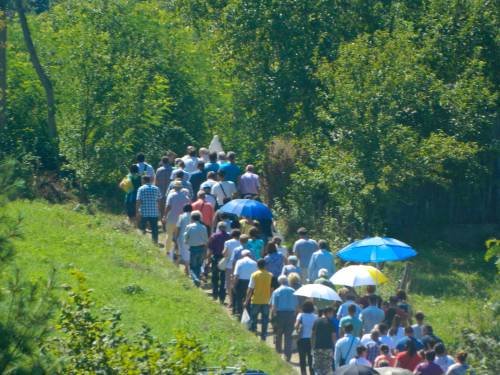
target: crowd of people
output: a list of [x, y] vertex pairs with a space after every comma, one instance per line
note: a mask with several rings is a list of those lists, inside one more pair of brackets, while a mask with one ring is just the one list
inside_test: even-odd
[[256, 220], [250, 217], [240, 217], [219, 209], [234, 198], [259, 199], [261, 185], [253, 165], [247, 165], [244, 172], [237, 164], [235, 152], [211, 152], [207, 149], [188, 146], [186, 155], [179, 159], [172, 151], [161, 158], [161, 164], [156, 172], [141, 153], [120, 185], [125, 192], [125, 206], [130, 222], [145, 233], [150, 230], [154, 244], [158, 244], [159, 228], [165, 232], [165, 241], [162, 245], [173, 262], [184, 265], [185, 272], [198, 287], [210, 281], [213, 299], [229, 306], [233, 315], [246, 324], [251, 331], [257, 333], [260, 324], [259, 338], [266, 340], [270, 323], [274, 333], [275, 350], [290, 362], [295, 342], [298, 350], [301, 374], [333, 374], [334, 369], [347, 364], [355, 364], [373, 367], [400, 367], [422, 375], [458, 375], [471, 374], [472, 370], [466, 361], [468, 353], [458, 352], [454, 358], [448, 355], [443, 342], [426, 322], [423, 312], [414, 313], [404, 291], [399, 291], [386, 302], [378, 295], [375, 286], [367, 286], [365, 295], [359, 296], [355, 289], [343, 287], [337, 291], [343, 302], [337, 303], [305, 299], [294, 294], [297, 289], [308, 283], [321, 284], [336, 289], [329, 279], [335, 272], [335, 258], [326, 241], [309, 239], [307, 230], [301, 227], [297, 232], [298, 238], [290, 250], [283, 246], [281, 237], [273, 235], [273, 223], [269, 220]]

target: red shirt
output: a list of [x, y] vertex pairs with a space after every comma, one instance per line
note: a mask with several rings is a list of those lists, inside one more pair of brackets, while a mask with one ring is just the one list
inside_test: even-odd
[[212, 224], [214, 213], [214, 209], [210, 203], [208, 203], [201, 199], [198, 199], [196, 202], [192, 203], [192, 204], [193, 211], [200, 211], [202, 215], [202, 222], [206, 225], [210, 227], [212, 226]]
[[402, 368], [406, 369], [413, 372], [416, 366], [420, 364], [423, 360], [418, 354], [416, 354], [412, 357], [411, 358], [407, 351], [397, 354], [396, 359], [396, 366]]

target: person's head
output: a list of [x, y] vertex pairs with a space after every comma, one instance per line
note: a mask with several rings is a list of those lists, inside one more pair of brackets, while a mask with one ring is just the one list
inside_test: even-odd
[[232, 229], [230, 235], [232, 239], [239, 239], [241, 235], [241, 231], [238, 229]]
[[185, 164], [183, 160], [182, 159], [178, 159], [178, 161], [176, 161], [176, 166], [181, 169], [184, 169], [185, 168]]
[[399, 302], [400, 301], [405, 301], [407, 300], [407, 296], [405, 291], [403, 290], [398, 290], [397, 294], [396, 295], [396, 296]]
[[226, 232], [227, 230], [226, 223], [221, 221], [217, 225], [217, 230], [220, 232]]
[[298, 237], [302, 238], [306, 237], [308, 233], [306, 228], [302, 227], [297, 230]]
[[197, 165], [198, 170], [203, 171], [204, 169], [205, 164], [204, 163], [203, 161], [199, 161]]
[[184, 173], [181, 169], [181, 171], [179, 171], [175, 173], [175, 177], [178, 179], [181, 179], [181, 181], [184, 177]]
[[219, 170], [218, 173], [217, 172], [220, 181], [225, 181], [225, 174], [224, 170]]
[[415, 316], [416, 322], [420, 325], [422, 325], [423, 321], [424, 321], [425, 317], [424, 313], [420, 311], [419, 311], [417, 312], [416, 312]]
[[398, 298], [395, 296], [391, 296], [389, 299], [389, 305], [393, 307], [395, 307], [396, 306], [398, 302]]
[[182, 181], [179, 179], [175, 179], [173, 183], [173, 187], [175, 191], [179, 191], [181, 190], [183, 186], [182, 185]]
[[417, 351], [417, 349], [414, 341], [412, 340], [407, 340], [406, 343], [405, 348], [409, 355], [412, 356], [416, 355]]
[[192, 206], [191, 204], [187, 204], [183, 206], [183, 212], [192, 212]]
[[254, 227], [249, 230], [249, 234], [250, 238], [254, 239], [258, 238], [259, 234], [259, 230], [258, 229]]
[[375, 295], [370, 295], [368, 299], [370, 307], [371, 306], [376, 306], [377, 304], [377, 299]]
[[165, 166], [169, 164], [169, 160], [168, 156], [163, 156], [161, 159], [161, 163], [164, 167]]
[[370, 331], [370, 336], [373, 341], [378, 342], [378, 341], [380, 337], [380, 332], [376, 329], [372, 329], [371, 333]]
[[320, 240], [319, 239], [318, 244], [319, 249], [325, 250], [329, 250], [328, 248], [328, 244], [326, 240]]
[[288, 281], [289, 285], [298, 285], [301, 283], [301, 279], [299, 274], [295, 272], [291, 272], [288, 276]]
[[367, 353], [367, 348], [365, 346], [361, 345], [356, 348], [357, 355], [358, 359], [360, 357], [366, 357]]
[[335, 312], [333, 308], [331, 307], [326, 307], [324, 310], [324, 316], [329, 319], [332, 318]]
[[265, 269], [266, 262], [264, 262], [266, 261], [262, 258], [257, 261], [257, 267], [261, 270]]
[[291, 255], [288, 257], [288, 261], [291, 265], [296, 266], [298, 262], [298, 258], [294, 255]]
[[349, 323], [344, 326], [344, 332], [348, 334], [352, 333], [353, 329], [353, 325]]
[[278, 278], [278, 283], [281, 285], [287, 285], [288, 281], [287, 277], [284, 275], [280, 275]]
[[387, 355], [389, 354], [390, 349], [388, 345], [384, 344], [383, 343], [380, 347], [380, 350], [382, 354]]
[[245, 172], [253, 173], [254, 171], [254, 166], [250, 164], [248, 165], [247, 165], [245, 170], [247, 171]]
[[302, 312], [305, 313], [313, 313], [314, 311], [314, 305], [312, 301], [307, 300], [307, 301], [304, 302], [302, 306]]
[[341, 287], [338, 291], [339, 296], [345, 301], [346, 299], [346, 297], [349, 292], [349, 290], [345, 287]]
[[323, 268], [318, 271], [318, 278], [327, 278], [328, 276], [328, 270], [324, 268]]
[[197, 198], [203, 200], [205, 199], [206, 195], [205, 191], [203, 190], [201, 190], [197, 192]]
[[268, 254], [272, 254], [277, 252], [277, 248], [275, 243], [273, 242], [268, 242], [266, 245], [265, 253]]
[[241, 244], [244, 245], [248, 242], [249, 238], [250, 237], [246, 234], [241, 234], [239, 238]]
[[435, 351], [431, 350], [429, 350], [425, 352], [425, 360], [428, 362], [434, 362], [436, 355]]
[[464, 364], [466, 361], [468, 353], [464, 351], [460, 351], [456, 353], [456, 359], [460, 364]]
[[211, 171], [207, 173], [207, 179], [209, 180], [213, 180], [215, 181], [217, 177], [217, 174], [213, 171]]
[[195, 157], [196, 155], [196, 148], [193, 146], [188, 146], [187, 149], [187, 154], [192, 157]]
[[227, 159], [232, 163], [234, 163], [236, 158], [236, 156], [235, 152], [231, 151], [227, 153]]
[[354, 304], [350, 304], [348, 307], [348, 313], [350, 316], [354, 316], [356, 312], [356, 305]]
[[381, 336], [385, 336], [387, 334], [388, 328], [386, 324], [385, 323], [382, 323], [378, 324], [378, 329], [380, 333]]
[[203, 147], [202, 146], [199, 150], [199, 155], [201, 158], [205, 158], [209, 153], [209, 150], [207, 148]]
[[147, 175], [143, 175], [145, 176], [142, 176], [142, 180], [143, 184], [150, 184], [151, 182], [151, 177]]
[[200, 222], [201, 220], [201, 213], [198, 211], [193, 211], [191, 214], [191, 221], [194, 222]]
[[226, 161], [226, 153], [224, 151], [220, 151], [218, 154], [218, 160], [221, 161]]
[[433, 329], [431, 325], [424, 325], [422, 328], [422, 334], [425, 335], [432, 335], [433, 333]]
[[216, 163], [217, 161], [217, 153], [215, 152], [211, 152], [209, 155], [209, 161], [212, 163]]
[[412, 327], [410, 326], [406, 326], [404, 329], [405, 335], [409, 337], [413, 337], [414, 333], [414, 331]]
[[277, 236], [275, 236], [272, 238], [272, 242], [276, 244], [276, 246], [280, 247], [279, 246], [281, 245], [282, 241], [281, 237]]
[[376, 286], [372, 285], [368, 285], [366, 288], [367, 295], [368, 294], [374, 294], [376, 291]]
[[172, 151], [168, 150], [165, 154], [165, 155], [168, 159], [169, 163], [174, 164], [175, 162], [176, 154]]
[[399, 328], [401, 325], [401, 317], [398, 315], [395, 315], [393, 318], [391, 327], [392, 326], [394, 328]]
[[139, 169], [137, 165], [136, 164], [132, 164], [129, 168], [129, 170], [131, 174], [135, 174], [139, 173]]
[[252, 253], [248, 250], [246, 249], [242, 251], [241, 254], [242, 257], [249, 257], [251, 254]]
[[145, 160], [145, 155], [143, 153], [139, 153], [136, 155], [136, 159], [138, 163], [143, 163]]
[[437, 356], [442, 356], [446, 354], [446, 349], [443, 343], [441, 341], [434, 346], [434, 350]]

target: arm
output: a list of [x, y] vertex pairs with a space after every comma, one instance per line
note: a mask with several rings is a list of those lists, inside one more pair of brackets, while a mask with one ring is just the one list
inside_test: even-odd
[[336, 346], [335, 344], [334, 354], [335, 368], [338, 368], [340, 363], [341, 363], [341, 358], [342, 354], [340, 348], [340, 347], [337, 342]]
[[250, 303], [251, 299], [253, 295], [254, 289], [252, 288], [248, 288], [247, 294], [245, 302], [245, 304], [247, 307]]
[[301, 317], [300, 313], [297, 317], [295, 324], [295, 327], [294, 327], [297, 332], [301, 331], [300, 330], [301, 322]]

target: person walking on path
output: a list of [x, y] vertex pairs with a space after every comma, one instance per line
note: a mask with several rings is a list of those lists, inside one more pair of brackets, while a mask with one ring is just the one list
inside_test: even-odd
[[226, 296], [225, 269], [221, 270], [218, 266], [219, 261], [223, 258], [224, 245], [230, 238], [226, 226], [224, 222], [219, 222], [217, 226], [217, 231], [211, 235], [208, 244], [209, 253], [208, 256], [211, 262], [212, 278], [211, 277], [212, 285], [212, 299], [215, 300], [219, 299], [219, 303], [223, 304]]
[[308, 265], [308, 277], [310, 282], [312, 283], [318, 278], [320, 269], [325, 269], [328, 271], [327, 278], [329, 278], [335, 273], [335, 269], [334, 256], [330, 251], [328, 247], [328, 243], [324, 240], [320, 240], [318, 243], [319, 249], [312, 254], [310, 261]]
[[353, 328], [352, 324], [347, 324], [344, 328], [344, 336], [337, 341], [335, 345], [334, 356], [334, 363], [336, 369], [349, 363], [351, 359], [355, 357], [356, 353], [356, 349], [360, 344], [360, 339], [352, 334]]
[[261, 332], [260, 337], [262, 341], [265, 341], [267, 334], [267, 330], [269, 319], [269, 303], [271, 295], [271, 286], [272, 274], [265, 269], [265, 263], [264, 259], [258, 259], [257, 264], [258, 270], [252, 274], [248, 286], [247, 296], [245, 304], [246, 306], [250, 306], [250, 317], [251, 321], [250, 328], [251, 332], [257, 332], [257, 324], [259, 313], [261, 316]]
[[475, 371], [466, 363], [467, 355], [468, 355], [465, 351], [461, 351], [456, 354], [456, 360], [457, 362], [449, 367], [446, 373], [446, 375], [475, 375]]
[[136, 201], [137, 210], [140, 214], [141, 218], [140, 223], [140, 227], [144, 232], [148, 223], [149, 223], [151, 230], [153, 243], [158, 244], [158, 229], [159, 209], [160, 191], [157, 186], [152, 185], [152, 181], [150, 176], [146, 175], [142, 177], [143, 185], [138, 189]]
[[233, 283], [232, 281], [233, 277], [232, 276], [234, 264], [234, 260], [233, 255], [235, 249], [241, 246], [240, 238], [241, 232], [237, 229], [233, 229], [230, 234], [231, 238], [224, 243], [223, 255], [226, 260], [225, 279], [225, 284], [226, 292], [229, 296], [230, 300], [230, 308], [233, 308], [233, 304], [234, 298], [232, 287]]
[[307, 375], [307, 368], [309, 368], [309, 373], [310, 375], [314, 374], [312, 360], [312, 350], [311, 343], [312, 331], [314, 323], [318, 316], [314, 312], [314, 304], [310, 301], [305, 301], [302, 306], [302, 312], [297, 315], [295, 326], [296, 331], [299, 333], [299, 339], [297, 343], [299, 355], [299, 360], [301, 372], [301, 375]]
[[187, 149], [187, 155], [183, 156], [182, 160], [184, 164], [184, 170], [189, 174], [190, 174], [196, 171], [199, 161], [198, 157], [196, 155], [196, 148], [193, 146], [188, 146]]
[[178, 219], [182, 212], [185, 205], [190, 204], [190, 200], [185, 194], [181, 192], [182, 186], [182, 182], [176, 179], [173, 183], [173, 189], [167, 196], [163, 220], [165, 227], [165, 248], [167, 255], [172, 253], [172, 260], [173, 258], [173, 253], [172, 249], [175, 245], [174, 238], [174, 231], [175, 231]]
[[348, 315], [339, 320], [339, 324], [340, 332], [341, 334], [345, 332], [345, 327], [350, 324], [353, 328], [351, 333], [356, 337], [361, 337], [362, 329], [362, 323], [358, 316], [356, 308], [357, 306], [353, 304], [348, 306]]
[[198, 211], [191, 212], [191, 223], [186, 228], [184, 236], [185, 243], [189, 246], [190, 258], [190, 274], [193, 281], [198, 288], [201, 284], [200, 280], [201, 270], [208, 241], [208, 235], [206, 227], [201, 222], [201, 215]]
[[218, 156], [216, 152], [211, 152], [209, 155], [209, 161], [205, 163], [204, 167], [204, 171], [208, 174], [210, 172], [218, 172], [220, 166], [217, 161], [217, 158]]
[[273, 290], [279, 287], [278, 278], [280, 275], [283, 268], [284, 263], [284, 259], [283, 255], [277, 252], [277, 248], [275, 243], [269, 242], [266, 247], [265, 253], [266, 253], [265, 257], [264, 257], [266, 265], [266, 270], [272, 274], [272, 283], [271, 285]]
[[179, 217], [176, 225], [176, 229], [174, 233], [174, 240], [177, 247], [177, 250], [180, 255], [181, 262], [184, 266], [186, 275], [189, 275], [189, 267], [190, 255], [188, 246], [184, 243], [184, 234], [187, 227], [191, 221], [191, 217], [192, 207], [190, 204], [186, 204], [183, 208], [183, 213]]
[[191, 183], [194, 194], [196, 194], [200, 189], [201, 184], [206, 181], [206, 173], [204, 170], [204, 163], [202, 162], [198, 162], [197, 169], [197, 170], [190, 174], [189, 182]]
[[234, 152], [230, 151], [227, 155], [228, 162], [223, 164], [221, 164], [219, 171], [219, 172], [223, 172], [225, 176], [227, 181], [229, 181], [233, 182], [236, 186], [239, 182], [239, 178], [241, 174], [241, 170], [240, 168], [236, 163], [236, 155]]
[[233, 302], [233, 314], [238, 316], [239, 319], [242, 315], [245, 296], [246, 296], [249, 283], [251, 276], [257, 269], [257, 264], [250, 256], [250, 251], [244, 248], [241, 252], [241, 259], [237, 260], [234, 267], [233, 278], [234, 301]]
[[323, 310], [320, 310], [319, 317], [313, 324], [312, 333], [313, 363], [314, 375], [330, 375], [334, 372], [332, 371], [333, 353], [333, 349], [336, 339], [335, 330], [330, 321], [334, 314], [333, 308], [329, 307]]
[[294, 255], [290, 255], [288, 258], [288, 264], [284, 266], [283, 265], [282, 274], [286, 276], [287, 276], [291, 273], [296, 273], [300, 275], [301, 271], [300, 267], [297, 266], [298, 262], [298, 258]]
[[168, 156], [164, 156], [161, 160], [161, 165], [157, 170], [155, 176], [154, 184], [160, 189], [161, 198], [160, 205], [160, 212], [164, 212], [166, 200], [166, 197], [171, 180], [170, 179], [172, 171], [172, 167], [170, 164]]
[[145, 156], [143, 153], [139, 153], [136, 157], [137, 165], [139, 170], [139, 174], [142, 176], [146, 176], [150, 177], [150, 181], [152, 182], [154, 180], [155, 174], [153, 167], [149, 164], [145, 162]]
[[140, 188], [142, 183], [140, 173], [139, 175], [139, 170], [138, 165], [134, 164], [130, 166], [129, 173], [127, 177], [130, 181], [132, 189], [125, 194], [125, 204], [127, 215], [129, 219], [129, 223], [133, 225], [138, 225], [137, 220], [137, 215], [136, 202], [138, 189]]
[[194, 210], [200, 211], [202, 215], [202, 222], [206, 225], [210, 233], [210, 228], [211, 228], [214, 216], [214, 207], [210, 203], [206, 201], [206, 194], [203, 190], [199, 190], [197, 194], [197, 199], [192, 205]]
[[240, 181], [238, 187], [239, 192], [241, 198], [248, 198], [252, 199], [259, 196], [260, 191], [260, 187], [259, 176], [254, 173], [254, 165], [247, 165], [245, 173], [240, 177]]
[[308, 238], [307, 230], [304, 228], [299, 228], [297, 232], [299, 239], [294, 243], [293, 248], [293, 253], [298, 257], [301, 270], [300, 275], [303, 283], [306, 283], [309, 263], [313, 253], [318, 250], [318, 246], [317, 242], [313, 240]]
[[183, 177], [187, 174], [183, 171], [179, 171], [175, 173], [175, 178], [169, 185], [167, 189], [167, 195], [174, 187], [174, 185], [176, 181], [180, 181], [183, 189], [187, 190], [189, 198], [193, 198], [194, 196], [193, 188], [190, 182]]
[[414, 375], [441, 375], [445, 373], [440, 366], [434, 362], [436, 356], [434, 350], [429, 350], [424, 353], [425, 361], [417, 365], [414, 370]]
[[363, 326], [363, 331], [365, 334], [371, 332], [374, 327], [379, 324], [383, 322], [385, 318], [385, 314], [383, 310], [377, 307], [377, 299], [375, 295], [371, 295], [369, 298], [369, 306], [362, 310], [360, 316]]
[[259, 238], [259, 230], [254, 227], [250, 229], [249, 234], [250, 237], [248, 243], [248, 248], [251, 252], [254, 259], [254, 260], [258, 260], [262, 258], [262, 255], [264, 247], [264, 242], [263, 240]]
[[231, 200], [237, 191], [235, 183], [227, 179], [226, 176], [225, 171], [221, 168], [218, 173], [220, 181], [214, 184], [211, 191], [212, 195], [216, 197], [218, 208], [224, 204], [227, 199]]
[[[294, 327], [295, 313], [298, 307], [298, 298], [294, 294], [295, 290], [287, 285], [287, 277], [281, 274], [278, 278], [279, 287], [273, 291], [270, 302], [271, 306], [271, 314], [274, 322], [274, 328], [276, 337], [275, 344], [276, 353], [283, 353], [286, 361], [289, 362], [292, 354], [292, 335]], [[283, 345], [284, 340], [284, 351], [282, 351]]]

